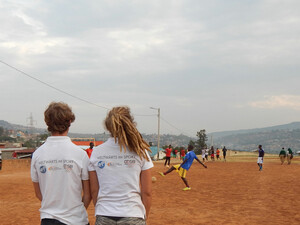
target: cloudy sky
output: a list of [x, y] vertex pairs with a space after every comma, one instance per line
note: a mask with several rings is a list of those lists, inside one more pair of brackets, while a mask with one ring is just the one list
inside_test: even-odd
[[71, 128], [71, 132], [92, 133], [100, 133], [104, 131], [102, 124], [108, 108], [118, 105], [130, 105], [141, 133], [157, 133], [157, 111], [149, 107], [161, 108], [161, 133], [182, 134], [193, 136], [201, 129], [205, 129], [209, 132], [255, 128], [282, 124], [300, 120], [300, 0], [225, 0], [221, 1], [161, 0], [142, 1], [136, 0], [45, 1], [1, 0], [0, 5], [0, 95], [1, 103], [0, 118], [11, 123], [26, 125], [31, 112], [36, 122], [35, 126], [44, 128], [43, 113], [50, 101], [64, 101], [71, 106], [77, 117]]

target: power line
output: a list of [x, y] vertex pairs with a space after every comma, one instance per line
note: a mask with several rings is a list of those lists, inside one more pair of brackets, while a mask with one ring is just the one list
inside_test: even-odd
[[158, 116], [156, 114], [142, 115], [138, 114], [134, 114], [134, 116], [145, 116], [143, 117], [150, 116], [148, 117], [153, 116]]
[[102, 108], [109, 110], [110, 109], [104, 106], [99, 105], [84, 99], [69, 93], [53, 86], [31, 75], [5, 62], [1, 60], [0, 61], [1, 63], [19, 72], [24, 75], [41, 83], [55, 90], [64, 94], [72, 97], [79, 100], [89, 104], [93, 105], [97, 107]]
[[[0, 61], [1, 63], [11, 68], [32, 79], [57, 91], [81, 101], [97, 107], [102, 108], [109, 110], [109, 108], [94, 103], [77, 96], [74, 95], [62, 90], [47, 83], [25, 72], [5, 62], [1, 60]], [[184, 134], [186, 132], [183, 132], [179, 129], [173, 125], [163, 118], [161, 116], [161, 119], [169, 125], [174, 128], [180, 132]], [[136, 114], [132, 114], [135, 116], [141, 116], [145, 117], [150, 116], [157, 116], [156, 114], [144, 115]]]

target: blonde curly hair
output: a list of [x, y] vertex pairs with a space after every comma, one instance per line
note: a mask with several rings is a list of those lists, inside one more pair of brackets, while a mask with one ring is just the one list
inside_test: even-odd
[[151, 152], [149, 144], [144, 140], [139, 132], [136, 127], [136, 123], [135, 123], [130, 111], [129, 107], [125, 106], [121, 106], [119, 107], [115, 107], [111, 109], [108, 113], [104, 122], [106, 128], [110, 133], [112, 137], [114, 137], [116, 143], [117, 139], [120, 147], [120, 151], [122, 151], [122, 146], [125, 152], [127, 146], [130, 151], [136, 152], [138, 156], [142, 159], [143, 158], [149, 161], [146, 151]]

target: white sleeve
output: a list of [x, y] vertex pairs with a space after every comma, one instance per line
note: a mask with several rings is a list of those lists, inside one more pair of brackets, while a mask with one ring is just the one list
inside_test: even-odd
[[93, 152], [89, 161], [89, 166], [88, 167], [89, 171], [95, 171], [96, 170], [94, 166], [93, 161], [94, 157], [93, 159]]
[[145, 159], [143, 159], [143, 161], [142, 170], [146, 170], [152, 168], [154, 166], [150, 156], [149, 155], [147, 150], [145, 150], [147, 155], [149, 159], [149, 161], [148, 161]]
[[86, 153], [84, 153], [83, 161], [82, 166], [82, 175], [81, 179], [84, 180], [89, 180], [89, 175], [88, 171], [89, 159]]
[[31, 162], [31, 178], [33, 182], [39, 182], [38, 177], [38, 170], [37, 172], [35, 163], [36, 159], [34, 152], [33, 155]]

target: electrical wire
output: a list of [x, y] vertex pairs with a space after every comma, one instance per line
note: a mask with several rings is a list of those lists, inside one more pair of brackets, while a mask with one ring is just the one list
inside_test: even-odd
[[[39, 79], [17, 68], [1, 60], [0, 61], [1, 63], [9, 67], [26, 76], [36, 81], [57, 91], [74, 98], [81, 101], [97, 107], [109, 110], [110, 108], [103, 106], [99, 105], [72, 94], [62, 90]], [[173, 125], [162, 117], [160, 117], [163, 121], [183, 134], [187, 134], [188, 133], [184, 132]], [[138, 114], [132, 114], [135, 116], [145, 116], [143, 117], [157, 116], [157, 114], [142, 115]], [[194, 135], [189, 135], [192, 136]], [[187, 136], [189, 136], [188, 134]]]
[[53, 86], [27, 73], [1, 60], [0, 61], [1, 63], [15, 70], [32, 79], [36, 80], [36, 81], [41, 83], [55, 90], [64, 94], [72, 97], [83, 102], [93, 105], [97, 107], [102, 108], [109, 110], [110, 109], [104, 106], [99, 105], [84, 99], [69, 93]]
[[193, 135], [192, 135], [186, 132], [184, 132], [180, 129], [176, 127], [169, 122], [161, 116], [160, 117], [161, 119], [170, 126], [174, 128], [183, 134], [187, 135], [188, 136], [195, 136]]

